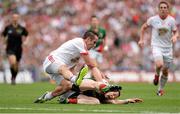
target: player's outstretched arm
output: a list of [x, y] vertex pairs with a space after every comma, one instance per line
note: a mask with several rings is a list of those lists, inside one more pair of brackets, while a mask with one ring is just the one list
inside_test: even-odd
[[129, 98], [131, 99], [120, 100], [116, 99], [112, 100], [107, 100], [106, 102], [110, 104], [125, 104], [134, 103], [138, 103], [143, 102], [143, 100], [139, 98]]

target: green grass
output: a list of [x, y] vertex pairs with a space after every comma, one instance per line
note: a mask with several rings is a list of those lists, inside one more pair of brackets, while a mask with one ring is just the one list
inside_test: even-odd
[[156, 95], [156, 87], [151, 84], [147, 83], [123, 83], [121, 84], [123, 88], [122, 93], [121, 99], [131, 98], [134, 97], [138, 97], [144, 99], [144, 102], [142, 103], [137, 104], [119, 105], [104, 104], [98, 105], [90, 105], [68, 104], [58, 104], [57, 99], [53, 99], [52, 101], [47, 102], [43, 104], [34, 104], [33, 101], [39, 96], [45, 92], [45, 91], [54, 89], [55, 87], [56, 86], [48, 83], [35, 83], [33, 84], [18, 84], [15, 86], [13, 86], [5, 84], [0, 84], [0, 113], [67, 113], [76, 113], [80, 114], [85, 113], [89, 113], [93, 114], [100, 113], [151, 113], [176, 113], [180, 112], [180, 83], [168, 83], [165, 89], [166, 94], [164, 96], [160, 97]]

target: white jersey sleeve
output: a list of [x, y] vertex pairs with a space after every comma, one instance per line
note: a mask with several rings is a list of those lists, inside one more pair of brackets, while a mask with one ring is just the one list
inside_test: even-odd
[[152, 26], [153, 21], [153, 17], [151, 17], [146, 21], [148, 22], [146, 22], [148, 26]]
[[78, 40], [78, 42], [76, 42], [75, 41], [74, 46], [79, 50], [80, 54], [84, 54], [87, 55], [88, 53], [87, 47], [86, 46], [84, 40]]
[[176, 22], [174, 18], [173, 17], [171, 23], [172, 27], [172, 31], [176, 31], [177, 29], [177, 27]]

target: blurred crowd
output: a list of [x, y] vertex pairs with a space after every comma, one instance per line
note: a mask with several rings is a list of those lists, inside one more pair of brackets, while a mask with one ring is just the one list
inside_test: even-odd
[[[4, 28], [4, 27], [9, 21], [9, 17], [13, 12], [17, 12], [21, 15], [21, 19], [20, 23], [27, 28], [29, 32], [28, 43], [27, 45], [23, 46], [24, 50], [23, 57], [21, 63], [21, 68], [26, 68], [34, 72], [42, 70], [42, 63], [45, 57], [53, 50], [59, 46], [64, 42], [75, 37], [81, 36], [88, 28], [90, 23], [90, 19], [92, 15], [96, 15], [100, 20], [102, 26], [106, 29], [107, 33], [106, 45], [108, 46], [104, 52], [104, 69], [107, 69], [117, 71], [122, 71], [126, 70], [135, 71], [153, 71], [154, 68], [152, 60], [150, 44], [150, 32], [145, 33], [145, 47], [141, 50], [137, 44], [139, 38], [140, 26], [146, 21], [148, 17], [156, 15], [157, 9], [158, 0], [103, 0], [99, 1], [95, 0], [0, 0], [0, 33]], [[178, 28], [180, 30], [180, 0], [170, 0], [171, 6], [171, 15], [175, 17], [177, 22]], [[174, 64], [172, 68], [173, 71], [180, 70], [180, 53], [177, 52], [180, 50], [180, 40], [174, 46]], [[0, 43], [1, 65], [4, 58], [4, 46], [1, 38]]]

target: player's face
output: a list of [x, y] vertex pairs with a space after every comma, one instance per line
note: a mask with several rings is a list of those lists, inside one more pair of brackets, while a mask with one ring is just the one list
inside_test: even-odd
[[98, 28], [99, 24], [99, 23], [98, 19], [94, 17], [93, 19], [92, 17], [91, 24], [92, 28], [94, 29]]
[[13, 23], [17, 23], [19, 18], [19, 15], [17, 14], [13, 14], [12, 19]]
[[115, 99], [119, 97], [119, 92], [117, 91], [112, 92], [114, 91], [110, 92], [108, 92], [105, 94], [105, 98], [108, 99]]
[[88, 50], [94, 47], [95, 47], [96, 43], [98, 39], [97, 35], [96, 37], [95, 35], [94, 39], [88, 38], [87, 42], [86, 46], [87, 45]]
[[161, 3], [159, 7], [159, 15], [165, 17], [167, 16], [169, 12], [169, 8], [168, 8], [167, 4], [163, 3]]

